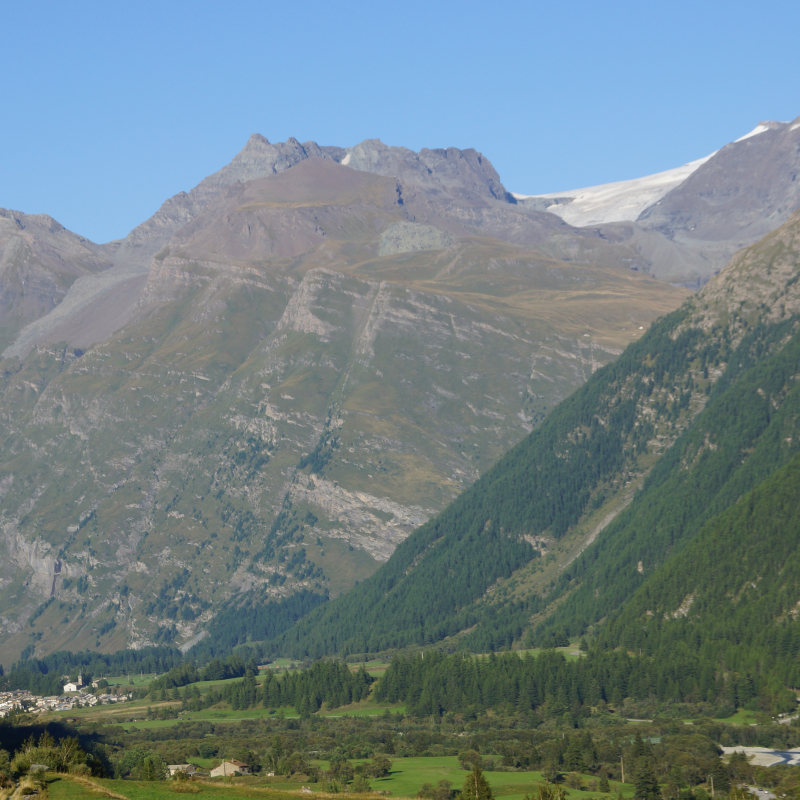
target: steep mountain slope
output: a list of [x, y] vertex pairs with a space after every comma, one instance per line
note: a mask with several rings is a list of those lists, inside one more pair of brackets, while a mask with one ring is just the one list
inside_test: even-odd
[[45, 315], [60, 303], [70, 286], [79, 278], [101, 272], [112, 265], [99, 246], [69, 231], [47, 215], [29, 215], [0, 208], [0, 353], [25, 325]]
[[[441, 509], [543, 418], [550, 409], [687, 294], [619, 265], [632, 255], [627, 248], [574, 230], [550, 215], [525, 211], [492, 195], [499, 192], [485, 158], [449, 152], [418, 155], [428, 166], [442, 160], [440, 187], [428, 189], [339, 164], [331, 157], [310, 157], [267, 176], [227, 185], [157, 251], [132, 319], [112, 337], [82, 353], [62, 344], [39, 345], [25, 358], [0, 362], [0, 517], [2, 657], [87, 646], [108, 650], [156, 641], [187, 645], [201, 637], [220, 608], [344, 590], [372, 573], [414, 528]], [[453, 174], [464, 173], [464, 187], [456, 192]], [[291, 606], [302, 611], [314, 604], [304, 600]], [[436, 169], [420, 168], [433, 182]]]
[[800, 189], [796, 178], [800, 170], [800, 118], [791, 123], [762, 122], [754, 133], [727, 145], [718, 151], [678, 186], [640, 215], [639, 220], [645, 227], [662, 231], [671, 238], [687, 242], [708, 244], [726, 242], [747, 244], [761, 238], [787, 219], [800, 205]]
[[545, 643], [565, 634], [580, 634], [622, 606], [660, 567], [736, 501], [792, 459], [800, 447], [800, 396], [795, 377], [800, 373], [800, 213], [762, 241], [738, 254], [726, 270], [680, 309], [659, 321], [615, 362], [601, 370], [439, 516], [411, 535], [373, 577], [333, 603], [314, 611], [278, 641], [275, 648], [295, 655], [376, 651], [411, 644], [425, 644], [456, 636], [464, 643], [482, 649], [526, 641]]
[[[800, 580], [800, 550], [797, 537], [800, 530], [800, 454], [795, 455], [788, 464], [772, 474], [725, 511], [711, 519], [684, 550], [669, 557], [662, 568], [650, 576], [603, 629], [599, 640], [606, 646], [618, 646], [664, 658], [669, 653], [689, 653], [698, 641], [703, 643], [703, 658], [744, 674], [770, 674], [786, 686], [797, 686], [800, 681], [797, 659], [800, 649], [800, 625], [797, 620]], [[732, 705], [741, 704], [751, 698], [743, 696], [744, 681], [732, 689]]]

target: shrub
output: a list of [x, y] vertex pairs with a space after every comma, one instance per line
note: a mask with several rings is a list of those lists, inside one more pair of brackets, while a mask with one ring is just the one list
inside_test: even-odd
[[369, 781], [364, 775], [357, 775], [352, 782], [350, 786], [350, 792], [363, 793], [372, 791]]

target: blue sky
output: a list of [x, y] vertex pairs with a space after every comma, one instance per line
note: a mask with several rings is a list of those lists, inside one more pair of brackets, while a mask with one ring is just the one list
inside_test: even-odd
[[0, 53], [3, 81], [0, 121], [0, 206], [52, 216], [71, 229], [98, 242], [122, 237], [174, 193], [188, 189], [229, 161], [255, 131], [277, 142], [289, 137], [345, 146], [373, 137], [409, 147], [476, 147], [492, 161], [509, 191], [541, 193], [630, 178], [673, 167], [702, 156], [752, 129], [762, 119], [788, 120], [800, 116], [800, 3], [794, 2], [589, 2], [562, 0], [514, 2], [291, 2], [40, 2], [32, 1], [3, 5]]

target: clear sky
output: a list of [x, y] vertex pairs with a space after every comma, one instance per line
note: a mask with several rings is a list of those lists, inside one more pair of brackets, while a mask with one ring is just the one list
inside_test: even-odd
[[98, 242], [122, 237], [176, 191], [187, 190], [232, 159], [253, 131], [279, 142], [291, 137], [347, 147], [369, 137], [408, 147], [475, 147], [492, 161], [509, 191], [543, 193], [641, 176], [700, 158], [752, 129], [762, 119], [790, 120], [800, 115], [800, 1], [661, 1], [572, 0], [395, 2], [236, 2], [151, 2], [28, 2], [2, 4], [0, 48], [2, 103], [0, 114], [0, 206], [31, 213], [48, 213], [72, 230]]

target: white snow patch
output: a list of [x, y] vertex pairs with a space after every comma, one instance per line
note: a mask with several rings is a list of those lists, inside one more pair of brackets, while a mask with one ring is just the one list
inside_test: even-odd
[[[571, 202], [564, 202], [549, 206], [547, 210], [573, 225], [581, 227], [619, 221], [635, 221], [644, 210], [658, 202], [670, 191], [678, 186], [716, 153], [688, 163], [680, 167], [640, 178], [566, 191], [537, 195], [512, 194], [517, 200], [571, 198]], [[790, 123], [771, 121], [763, 121], [747, 134], [734, 141], [739, 142]], [[800, 127], [800, 119], [791, 126], [792, 131]]]
[[346, 156], [344, 157], [340, 163], [345, 166], [349, 164], [351, 160], [351, 153], [348, 152]]
[[740, 142], [757, 135], [770, 130], [770, 126], [763, 123], [759, 123], [753, 130], [741, 137], [735, 140], [735, 142]]
[[789, 124], [788, 122], [776, 121], [762, 121], [751, 131], [745, 135], [734, 141], [737, 143], [770, 130], [774, 130]]
[[534, 197], [544, 199], [573, 197], [572, 202], [550, 206], [547, 210], [575, 226], [597, 225], [615, 221], [635, 221], [644, 210], [660, 200], [670, 191], [679, 185], [716, 153], [688, 163], [680, 167], [640, 178], [561, 192], [539, 195], [528, 195], [514, 194], [515, 199], [522, 200]]

